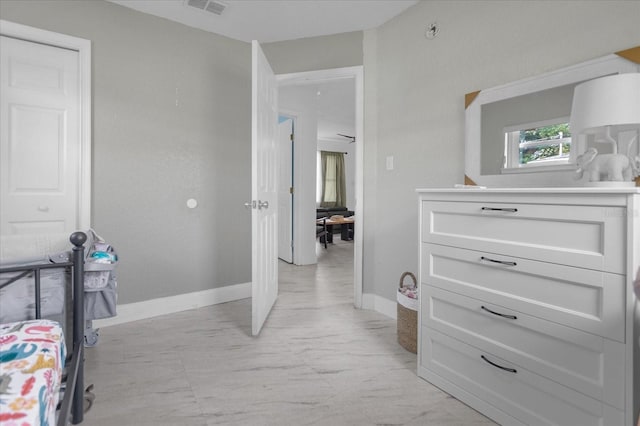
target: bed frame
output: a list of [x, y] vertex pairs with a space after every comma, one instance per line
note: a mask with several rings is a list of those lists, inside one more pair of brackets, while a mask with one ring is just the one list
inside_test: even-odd
[[73, 304], [72, 315], [73, 332], [72, 337], [72, 350], [66, 360], [65, 364], [63, 384], [65, 388], [57, 419], [57, 426], [67, 425], [71, 414], [71, 424], [77, 424], [83, 422], [84, 406], [84, 330], [85, 326], [84, 313], [84, 244], [87, 240], [86, 234], [82, 232], [74, 232], [70, 237], [70, 241], [73, 245], [71, 261], [60, 263], [47, 263], [4, 268], [0, 268], [0, 272], [19, 272], [16, 276], [1, 285], [4, 287], [28, 275], [33, 275], [35, 284], [35, 295], [36, 319], [41, 319], [40, 282], [40, 272], [45, 269], [62, 268], [71, 270], [71, 279]]

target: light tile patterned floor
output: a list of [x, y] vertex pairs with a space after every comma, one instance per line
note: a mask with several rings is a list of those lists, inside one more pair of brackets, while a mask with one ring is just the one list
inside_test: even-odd
[[85, 418], [84, 426], [119, 425], [398, 425], [494, 425], [488, 419], [416, 376], [416, 356], [404, 350], [396, 341], [396, 322], [376, 312], [354, 309], [352, 305], [352, 244], [338, 241], [326, 250], [318, 246], [321, 262], [316, 266], [298, 267], [282, 263], [280, 267], [280, 296], [259, 338], [250, 337], [251, 319], [250, 299], [214, 306], [101, 329], [99, 346], [87, 349], [86, 382], [95, 384], [96, 402]]

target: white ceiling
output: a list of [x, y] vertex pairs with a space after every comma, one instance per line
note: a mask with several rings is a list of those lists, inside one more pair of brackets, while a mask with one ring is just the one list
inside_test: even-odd
[[318, 138], [326, 140], [335, 140], [349, 143], [350, 139], [337, 135], [339, 134], [355, 136], [355, 79], [343, 79], [319, 84], [317, 88], [318, 110]]
[[146, 13], [178, 22], [186, 25], [247, 42], [254, 40], [264, 43], [348, 32], [374, 28], [386, 22], [418, 2], [418, 0], [219, 0], [227, 6], [220, 15], [187, 6], [187, 0], [108, 0], [114, 3]]
[[337, 135], [342, 134], [355, 136], [355, 78], [344, 78], [334, 80], [296, 85], [289, 85], [280, 87], [280, 99], [291, 97], [295, 93], [309, 93], [314, 98], [317, 111], [318, 139], [348, 143], [350, 139]]

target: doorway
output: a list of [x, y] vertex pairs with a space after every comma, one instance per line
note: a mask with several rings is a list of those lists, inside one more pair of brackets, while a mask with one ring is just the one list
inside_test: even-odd
[[[354, 164], [353, 181], [353, 209], [357, 225], [353, 243], [353, 283], [354, 307], [362, 308], [362, 252], [364, 223], [362, 222], [363, 214], [363, 66], [343, 68], [278, 75], [279, 91], [292, 86], [304, 88], [304, 96], [310, 101], [290, 104], [281, 103], [281, 107], [296, 115], [296, 142], [293, 158], [294, 180], [293, 225], [294, 265], [316, 264], [316, 244], [314, 219], [316, 212], [316, 172], [318, 129], [318, 113], [313, 98], [317, 102], [317, 92], [314, 88], [321, 84], [347, 80], [352, 82], [354, 87], [355, 106], [354, 111], [355, 125], [353, 134], [346, 135], [355, 138], [355, 142], [350, 144], [350, 139], [336, 135], [336, 142], [353, 145], [353, 153], [352, 160]], [[314, 143], [305, 143], [301, 141], [314, 141]]]

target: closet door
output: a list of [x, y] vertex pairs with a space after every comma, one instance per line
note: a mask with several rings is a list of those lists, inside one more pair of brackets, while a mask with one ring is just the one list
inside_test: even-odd
[[70, 232], [79, 228], [80, 133], [79, 64], [77, 51], [1, 36], [0, 45], [0, 235], [16, 234]]

